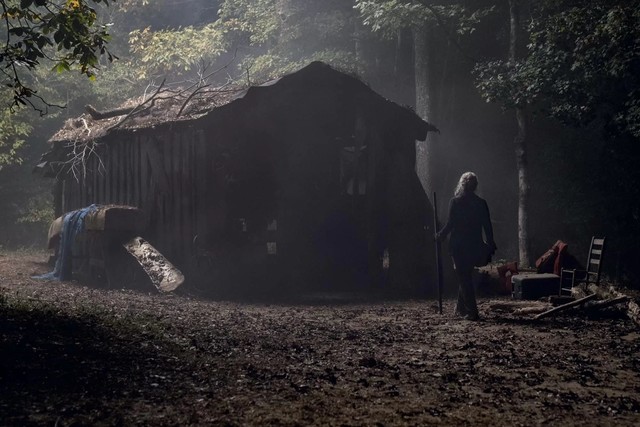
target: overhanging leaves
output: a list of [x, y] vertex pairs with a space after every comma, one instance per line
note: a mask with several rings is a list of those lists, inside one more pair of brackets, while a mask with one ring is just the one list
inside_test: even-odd
[[3, 76], [3, 84], [13, 91], [13, 106], [29, 104], [38, 110], [31, 98], [38, 97], [35, 89], [31, 88], [29, 72], [38, 67], [43, 60], [48, 59], [54, 62], [54, 69], [60, 72], [75, 68], [88, 77], [92, 79], [100, 56], [107, 53], [109, 61], [113, 59], [106, 47], [109, 37], [106, 26], [98, 24], [96, 11], [89, 4], [108, 4], [108, 0], [22, 0], [18, 3], [14, 0], [0, 0], [2, 26], [6, 32], [5, 44], [0, 49], [0, 72]]

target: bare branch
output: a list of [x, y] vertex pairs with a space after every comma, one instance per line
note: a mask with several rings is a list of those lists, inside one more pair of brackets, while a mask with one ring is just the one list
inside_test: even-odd
[[106, 111], [99, 111], [89, 104], [85, 105], [85, 110], [90, 114], [93, 119], [97, 120], [124, 115], [129, 113], [133, 111], [136, 107], [132, 107], [115, 109]]
[[166, 77], [159, 86], [155, 93], [148, 99], [140, 104], [136, 107], [130, 112], [121, 120], [117, 123], [109, 128], [108, 131], [112, 130], [120, 126], [137, 111], [143, 106], [152, 100], [159, 94], [163, 87], [166, 80]]
[[205, 85], [203, 86], [197, 87], [187, 98], [182, 105], [177, 114], [176, 117], [180, 117], [180, 116], [187, 105], [192, 98], [202, 89], [203, 89], [210, 86], [209, 85]]

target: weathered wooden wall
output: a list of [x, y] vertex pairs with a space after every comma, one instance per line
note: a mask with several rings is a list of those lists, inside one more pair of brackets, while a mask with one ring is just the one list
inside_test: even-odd
[[127, 133], [119, 139], [117, 133], [102, 141], [97, 155], [91, 156], [86, 163], [86, 174], [80, 170], [65, 176], [63, 182], [62, 211], [66, 212], [94, 204], [118, 204], [138, 207], [144, 211], [148, 225], [147, 230], [140, 230], [148, 240], [176, 264], [186, 267], [194, 252], [193, 241], [195, 236], [210, 225], [202, 205], [205, 201], [211, 166], [207, 155], [203, 132], [191, 129], [181, 129], [180, 131], [161, 133], [145, 131], [134, 133]]
[[[413, 134], [404, 129], [403, 122], [374, 108], [357, 108], [355, 97], [350, 104], [340, 103], [343, 94], [335, 93], [330, 97], [323, 91], [313, 103], [301, 105], [290, 102], [271, 100], [220, 110], [198, 120], [137, 130], [115, 131], [100, 140], [99, 156], [88, 159], [86, 176], [65, 175], [63, 186], [62, 211], [66, 212], [93, 204], [123, 204], [141, 208], [148, 217], [148, 228], [140, 232], [185, 274], [207, 288], [225, 286], [232, 288], [243, 282], [258, 288], [266, 282], [275, 281], [305, 288], [335, 283], [368, 285], [382, 274], [382, 255], [387, 248], [391, 264], [390, 277], [395, 287], [408, 289], [420, 284], [427, 275], [425, 233], [429, 223], [428, 201], [415, 175], [415, 152]], [[341, 157], [345, 148], [358, 151], [365, 146], [367, 155], [353, 163], [351, 174], [366, 179], [366, 194], [346, 194], [341, 169]], [[275, 220], [277, 224], [277, 262], [269, 253], [266, 243], [274, 240], [266, 228]]]

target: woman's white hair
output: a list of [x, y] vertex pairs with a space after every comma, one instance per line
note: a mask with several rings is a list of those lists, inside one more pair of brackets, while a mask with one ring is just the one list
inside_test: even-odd
[[466, 193], [471, 193], [475, 192], [478, 184], [478, 180], [476, 175], [472, 172], [464, 172], [461, 176], [457, 185], [454, 193], [455, 197], [459, 197]]

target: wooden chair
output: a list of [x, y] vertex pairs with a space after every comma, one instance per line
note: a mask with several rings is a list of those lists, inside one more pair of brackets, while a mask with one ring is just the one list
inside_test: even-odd
[[[560, 279], [560, 295], [567, 294], [571, 294], [571, 289], [577, 285], [583, 282], [586, 290], [589, 284], [594, 284], [598, 285], [601, 277], [601, 269], [605, 247], [605, 238], [598, 238], [592, 237], [586, 266], [586, 270], [570, 269], [562, 269]], [[570, 285], [570, 287], [565, 286]]]

